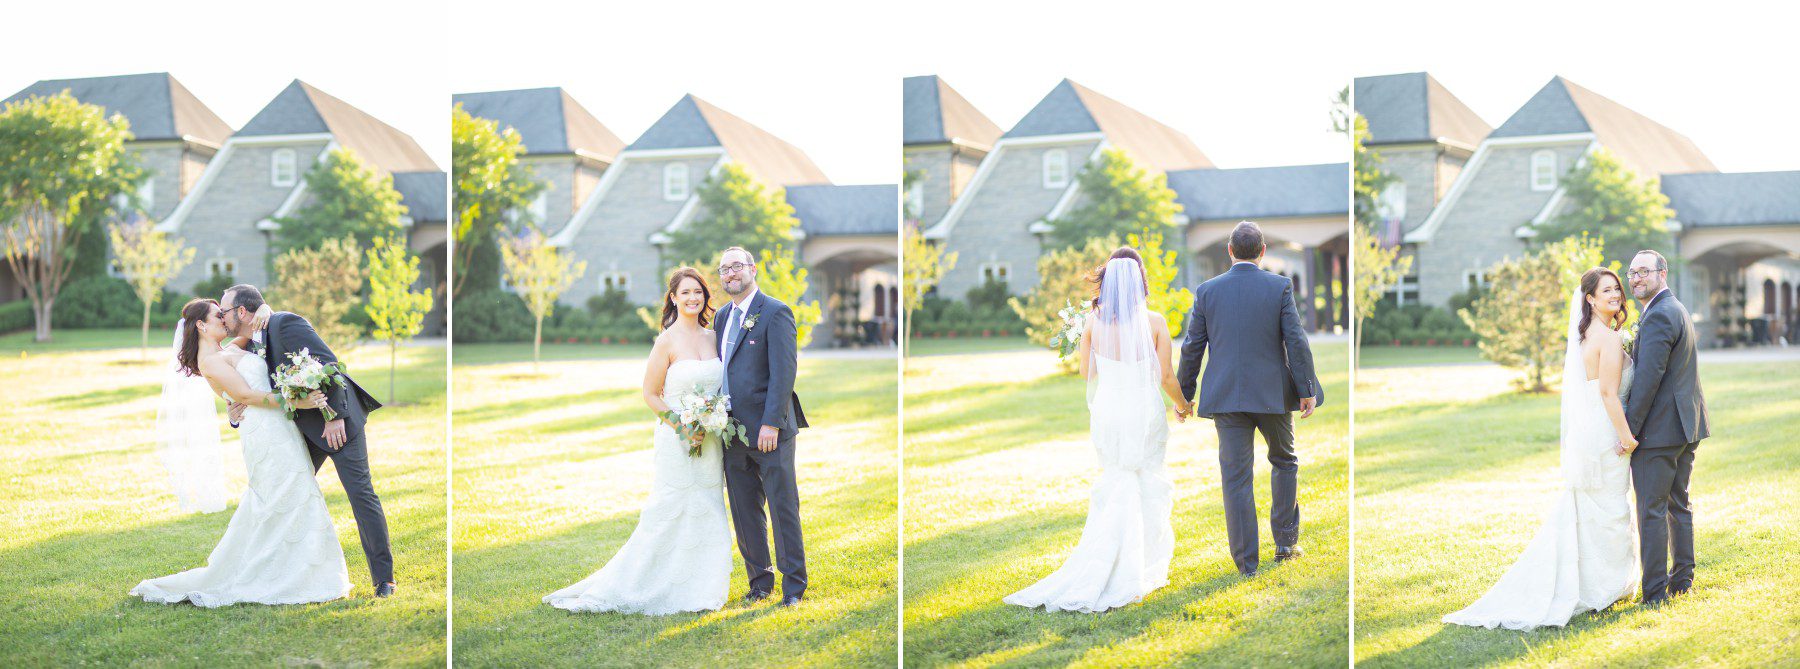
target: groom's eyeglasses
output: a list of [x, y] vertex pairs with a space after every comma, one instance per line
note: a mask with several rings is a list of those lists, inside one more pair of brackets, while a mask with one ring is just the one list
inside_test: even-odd
[[741, 272], [753, 265], [740, 262], [719, 267], [718, 272], [720, 276], [727, 276]]
[[1627, 275], [1628, 279], [1636, 279], [1647, 278], [1657, 272], [1664, 271], [1659, 269], [1638, 269], [1628, 271]]

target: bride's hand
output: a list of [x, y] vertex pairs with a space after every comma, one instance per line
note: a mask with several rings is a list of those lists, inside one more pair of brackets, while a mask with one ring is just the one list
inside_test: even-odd
[[294, 408], [301, 409], [319, 409], [327, 406], [327, 401], [322, 392], [314, 391], [306, 397], [291, 403]]
[[1639, 441], [1630, 434], [1622, 434], [1620, 437], [1620, 442], [1616, 452], [1619, 455], [1623, 456], [1631, 454], [1639, 446]]
[[266, 325], [273, 312], [271, 307], [265, 303], [259, 307], [253, 316], [252, 323], [252, 330], [262, 330]]

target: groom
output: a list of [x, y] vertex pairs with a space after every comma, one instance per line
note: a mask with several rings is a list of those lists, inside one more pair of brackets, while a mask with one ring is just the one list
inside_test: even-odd
[[[1647, 249], [1635, 255], [1627, 274], [1634, 298], [1644, 305], [1634, 341], [1634, 376], [1625, 410], [1629, 429], [1640, 444], [1629, 454], [1640, 539], [1643, 604], [1653, 605], [1687, 592], [1693, 583], [1695, 564], [1693, 525], [1688, 488], [1698, 443], [1709, 435], [1707, 410], [1697, 375], [1696, 334], [1688, 312], [1667, 287], [1667, 262], [1660, 253]], [[1671, 548], [1673, 552], [1673, 572], [1669, 570]]]
[[1209, 347], [1214, 354], [1202, 381], [1195, 414], [1213, 419], [1217, 431], [1227, 531], [1233, 560], [1241, 574], [1252, 577], [1259, 567], [1259, 542], [1254, 487], [1254, 433], [1262, 433], [1272, 470], [1271, 526], [1278, 562], [1300, 556], [1297, 493], [1297, 460], [1294, 449], [1292, 411], [1307, 419], [1322, 401], [1322, 390], [1314, 372], [1309, 345], [1293, 297], [1291, 280], [1258, 268], [1267, 247], [1260, 226], [1247, 220], [1236, 225], [1227, 243], [1231, 268], [1197, 287], [1176, 375], [1184, 398], [1196, 400], [1196, 380]]
[[724, 370], [720, 388], [729, 397], [731, 417], [743, 424], [752, 443], [736, 439], [724, 452], [725, 475], [736, 538], [751, 585], [745, 603], [760, 601], [772, 594], [775, 577], [770, 562], [764, 503], [773, 519], [776, 558], [782, 578], [782, 607], [800, 603], [807, 585], [795, 469], [796, 430], [809, 427], [794, 389], [797, 365], [796, 321], [789, 306], [758, 291], [755, 258], [744, 248], [732, 247], [723, 252], [718, 271], [723, 289], [733, 300], [717, 317], [717, 343]]
[[[372, 484], [363, 429], [369, 413], [382, 406], [347, 374], [342, 374], [340, 383], [324, 388], [328, 404], [338, 417], [328, 422], [320, 410], [299, 410], [294, 420], [307, 441], [315, 473], [327, 457], [333, 460], [350, 503], [378, 597], [388, 597], [394, 593], [393, 561], [389, 546], [387, 523], [379, 499]], [[305, 349], [312, 356], [328, 364], [338, 360], [305, 318], [290, 312], [275, 312], [260, 331], [250, 332], [254, 313], [265, 304], [259, 289], [246, 283], [228, 287], [220, 300], [226, 324], [237, 336], [250, 335], [267, 363], [273, 386], [276, 367], [289, 363], [288, 354]], [[231, 416], [234, 427], [240, 422], [243, 407], [233, 404]]]

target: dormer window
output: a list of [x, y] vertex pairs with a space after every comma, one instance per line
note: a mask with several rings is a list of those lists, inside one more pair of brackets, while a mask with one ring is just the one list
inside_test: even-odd
[[1530, 183], [1532, 191], [1547, 191], [1554, 190], [1558, 182], [1557, 157], [1553, 151], [1545, 149], [1534, 152], [1530, 159]]
[[1047, 189], [1056, 189], [1068, 187], [1069, 179], [1069, 157], [1066, 149], [1052, 149], [1046, 151], [1042, 157], [1042, 186]]
[[672, 163], [665, 166], [663, 170], [663, 196], [666, 201], [681, 201], [688, 198], [690, 190], [689, 167], [684, 163]]
[[295, 150], [290, 148], [278, 148], [271, 153], [270, 162], [270, 185], [276, 187], [291, 187], [297, 183], [297, 154]]

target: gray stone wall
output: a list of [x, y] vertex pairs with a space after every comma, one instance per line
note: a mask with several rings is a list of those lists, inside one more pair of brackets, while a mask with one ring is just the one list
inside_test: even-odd
[[1424, 222], [1437, 201], [1436, 185], [1438, 158], [1439, 152], [1431, 146], [1382, 148], [1378, 152], [1383, 161], [1380, 169], [1406, 184], [1405, 216], [1402, 220], [1402, 231], [1410, 232]]
[[304, 174], [317, 162], [325, 142], [276, 146], [236, 146], [208, 188], [194, 204], [179, 233], [184, 243], [196, 249], [195, 261], [171, 284], [175, 290], [187, 290], [207, 276], [209, 259], [230, 258], [236, 261], [235, 279], [264, 288], [272, 284], [270, 248], [271, 233], [257, 230], [257, 223], [272, 214], [287, 198], [295, 186], [275, 186], [270, 184], [270, 155], [279, 148], [296, 149], [299, 174], [296, 185], [304, 183]]
[[[600, 293], [600, 277], [607, 272], [625, 272], [629, 274], [628, 299], [635, 304], [655, 304], [661, 296], [664, 265], [658, 247], [649, 241], [650, 235], [662, 231], [675, 217], [686, 201], [668, 201], [663, 198], [663, 167], [674, 161], [688, 164], [691, 189], [698, 189], [717, 158], [634, 159], [608, 169], [621, 171], [569, 248], [576, 258], [587, 262], [587, 270], [563, 296], [561, 302], [580, 306], [590, 297]], [[722, 243], [721, 248], [732, 244]]]
[[183, 191], [181, 181], [185, 149], [178, 145], [162, 144], [134, 151], [140, 166], [145, 172], [145, 181], [153, 184], [153, 199], [147, 211], [152, 220], [162, 221], [178, 206]]
[[1096, 141], [1047, 147], [1006, 148], [978, 190], [964, 194], [970, 199], [960, 220], [944, 241], [946, 250], [959, 254], [956, 266], [946, 274], [937, 289], [941, 296], [959, 299], [981, 282], [980, 268], [986, 262], [1010, 263], [1011, 276], [1009, 286], [1014, 295], [1028, 292], [1038, 284], [1037, 260], [1041, 253], [1041, 242], [1028, 228], [1049, 213], [1063, 193], [1063, 189], [1043, 188], [1041, 162], [1045, 150], [1058, 149], [1068, 151], [1072, 182], [1095, 147]]
[[946, 144], [928, 149], [918, 149], [904, 153], [905, 170], [909, 172], [920, 172], [919, 183], [922, 193], [922, 203], [918, 212], [919, 218], [927, 228], [939, 221], [952, 204], [956, 191], [954, 166], [956, 161], [951, 146]]
[[539, 223], [544, 230], [557, 231], [567, 224], [579, 203], [574, 198], [575, 163], [573, 158], [559, 156], [554, 158], [531, 160], [529, 164], [535, 180], [547, 185], [542, 195], [545, 203], [543, 220]]
[[1548, 201], [1553, 191], [1535, 191], [1531, 189], [1529, 169], [1530, 155], [1544, 147], [1557, 152], [1559, 169], [1566, 171], [1585, 150], [1585, 144], [1491, 149], [1452, 209], [1446, 211], [1444, 221], [1429, 243], [1419, 245], [1414, 263], [1420, 282], [1420, 298], [1424, 304], [1443, 305], [1452, 296], [1465, 290], [1465, 272], [1482, 270], [1501, 260], [1518, 257], [1525, 251], [1525, 245], [1516, 235], [1517, 229], [1530, 221]]

